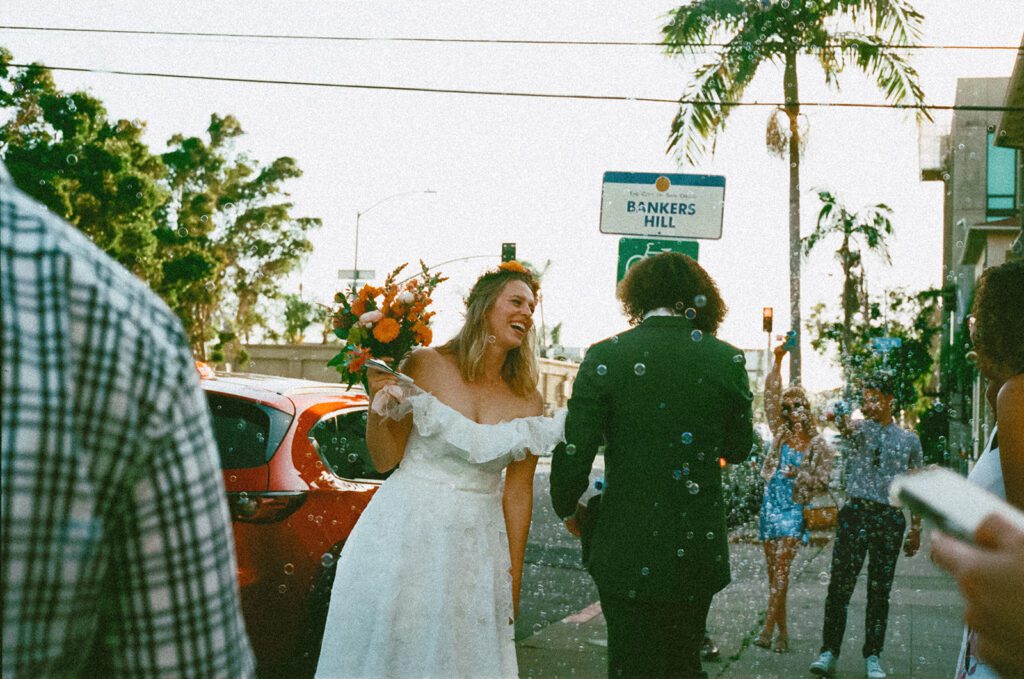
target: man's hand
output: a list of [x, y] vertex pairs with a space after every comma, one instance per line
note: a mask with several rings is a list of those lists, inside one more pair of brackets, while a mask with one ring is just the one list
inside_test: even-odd
[[581, 532], [579, 523], [575, 514], [563, 520], [564, 525], [569, 532], [574, 536], [578, 538], [581, 537]]
[[921, 528], [920, 524], [913, 524], [906, 537], [903, 546], [904, 553], [908, 557], [912, 557], [918, 552], [920, 548]]
[[966, 604], [964, 619], [978, 634], [978, 655], [995, 668], [1001, 676], [1012, 677], [1024, 676], [1024, 617], [1020, 614], [1024, 607], [1024, 531], [1000, 516], [992, 514], [979, 525], [975, 535], [975, 546], [937, 532], [932, 543], [932, 558], [935, 563], [953, 575], [957, 581]]
[[581, 527], [585, 520], [586, 516], [586, 507], [582, 504], [577, 504], [575, 513], [571, 516], [563, 520], [564, 525], [569, 532], [577, 538], [581, 537]]

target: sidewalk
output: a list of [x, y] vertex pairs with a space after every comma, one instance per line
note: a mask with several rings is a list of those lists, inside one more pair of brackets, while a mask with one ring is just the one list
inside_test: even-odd
[[[703, 664], [711, 678], [776, 679], [811, 676], [806, 668], [818, 654], [832, 542], [800, 549], [792, 568], [788, 605], [790, 653], [776, 654], [750, 644], [760, 628], [767, 602], [767, 584], [761, 544], [731, 544], [733, 583], [715, 597], [709, 618], [709, 628], [721, 651], [721, 660]], [[890, 605], [889, 623], [882, 663], [891, 679], [948, 679], [952, 674], [960, 644], [962, 606], [955, 584], [930, 562], [927, 536], [920, 552], [913, 559], [900, 555]], [[604, 619], [596, 605], [549, 626], [517, 643], [520, 677], [536, 679], [576, 678], [599, 679], [606, 677], [606, 649], [598, 643], [606, 638]], [[860, 650], [863, 638], [866, 575], [862, 572], [850, 605], [846, 635], [836, 678], [841, 679], [862, 678], [865, 672]]]

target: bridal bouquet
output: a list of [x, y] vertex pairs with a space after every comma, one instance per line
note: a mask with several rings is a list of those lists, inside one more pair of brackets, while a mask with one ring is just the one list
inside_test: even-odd
[[365, 364], [370, 358], [387, 359], [396, 368], [414, 347], [431, 345], [432, 337], [430, 321], [436, 312], [426, 311], [432, 302], [431, 295], [436, 286], [447, 279], [437, 274], [432, 274], [421, 260], [422, 273], [406, 281], [396, 282], [397, 277], [408, 264], [402, 264], [388, 275], [382, 287], [366, 284], [357, 290], [355, 286], [335, 295], [335, 300], [340, 306], [333, 316], [334, 334], [345, 342], [345, 347], [326, 364], [335, 368], [350, 388], [357, 380], [366, 386], [367, 382]]

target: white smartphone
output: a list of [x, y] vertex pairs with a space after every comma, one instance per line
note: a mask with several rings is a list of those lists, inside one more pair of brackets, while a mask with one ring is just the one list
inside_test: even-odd
[[992, 493], [968, 481], [960, 475], [946, 469], [935, 467], [897, 477], [890, 486], [890, 498], [899, 505], [907, 507], [942, 530], [966, 541], [973, 542], [974, 534], [981, 521], [992, 513], [997, 513], [1024, 530], [1024, 513]]
[[376, 358], [370, 358], [363, 364], [367, 367], [382, 371], [397, 377], [400, 382], [414, 383], [413, 378], [398, 372], [386, 363]]

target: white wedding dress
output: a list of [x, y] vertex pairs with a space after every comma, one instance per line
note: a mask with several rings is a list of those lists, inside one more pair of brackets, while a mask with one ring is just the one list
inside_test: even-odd
[[403, 401], [390, 403], [387, 416], [398, 419], [412, 412], [414, 425], [400, 467], [384, 482], [353, 529], [339, 560], [316, 676], [323, 679], [386, 678], [517, 678], [509, 550], [501, 502], [502, 470], [513, 461], [522, 459], [529, 453], [547, 456], [564, 435], [564, 410], [554, 417], [528, 417], [490, 425], [476, 423], [419, 388], [408, 384]]

